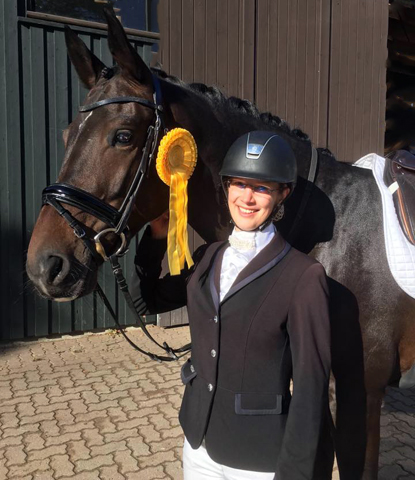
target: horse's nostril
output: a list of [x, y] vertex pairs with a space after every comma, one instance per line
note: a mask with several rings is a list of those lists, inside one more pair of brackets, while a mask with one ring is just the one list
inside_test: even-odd
[[47, 283], [54, 284], [62, 282], [66, 276], [68, 268], [66, 264], [68, 263], [63, 257], [59, 256], [49, 256], [46, 263], [46, 267]]
[[54, 263], [50, 271], [50, 280], [52, 281], [58, 276], [62, 269], [63, 261], [61, 258], [57, 257], [54, 258]]

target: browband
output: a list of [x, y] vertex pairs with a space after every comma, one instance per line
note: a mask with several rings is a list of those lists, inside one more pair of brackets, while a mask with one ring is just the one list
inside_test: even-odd
[[139, 97], [127, 96], [123, 96], [119, 97], [114, 97], [106, 99], [101, 100], [94, 103], [78, 107], [80, 112], [87, 112], [108, 104], [118, 103], [132, 103], [130, 102], [138, 103], [150, 108], [157, 110], [162, 111], [162, 106], [156, 104], [145, 99]]
[[161, 89], [159, 80], [156, 75], [152, 74], [154, 92], [153, 97], [155, 102], [152, 102], [142, 98], [133, 96], [122, 96], [109, 98], [101, 100], [91, 104], [84, 105], [79, 107], [79, 112], [87, 112], [95, 109], [105, 105], [116, 103], [137, 103], [153, 109], [157, 111], [162, 112], [163, 108], [161, 104]]

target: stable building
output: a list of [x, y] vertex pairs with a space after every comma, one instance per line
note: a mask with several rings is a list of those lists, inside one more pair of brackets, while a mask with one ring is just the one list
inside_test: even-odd
[[[339, 161], [352, 162], [370, 152], [384, 153], [387, 74], [389, 10], [400, 2], [402, 9], [413, 10], [411, 0], [396, 0], [389, 5], [386, 0], [304, 0], [74, 0], [70, 2], [53, 0], [8, 0], [3, 2], [0, 11], [0, 120], [2, 128], [0, 147], [0, 262], [0, 339], [7, 340], [113, 327], [113, 323], [98, 298], [91, 296], [69, 303], [50, 303], [33, 294], [25, 273], [25, 254], [33, 227], [41, 207], [41, 190], [57, 178], [64, 154], [62, 132], [75, 116], [86, 94], [67, 57], [64, 39], [64, 25], [69, 24], [104, 63], [113, 63], [106, 44], [106, 28], [99, 10], [105, 4], [113, 4], [133, 45], [148, 64], [159, 63], [165, 71], [186, 81], [219, 86], [226, 94], [253, 101], [261, 111], [270, 111], [308, 134], [316, 146], [329, 148]], [[99, 280], [125, 326], [134, 322], [118, 294], [110, 268], [106, 265], [101, 269]], [[158, 318], [159, 323], [173, 325], [185, 322], [185, 313], [180, 311]], [[126, 274], [131, 274], [134, 252], [130, 251], [122, 261]], [[190, 241], [196, 247], [201, 240], [192, 232]]]

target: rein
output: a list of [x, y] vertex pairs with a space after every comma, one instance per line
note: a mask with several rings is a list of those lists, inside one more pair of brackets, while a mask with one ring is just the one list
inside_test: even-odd
[[[81, 239], [96, 261], [110, 261], [113, 273], [128, 305], [139, 325], [147, 337], [160, 348], [166, 352], [168, 356], [162, 356], [145, 351], [132, 342], [125, 333], [109, 301], [101, 287], [97, 284], [96, 291], [104, 303], [119, 330], [130, 345], [143, 354], [158, 362], [178, 360], [191, 349], [190, 343], [178, 349], [173, 349], [165, 342], [161, 345], [152, 337], [135, 308], [128, 286], [118, 259], [127, 253], [130, 240], [130, 235], [128, 223], [138, 192], [154, 158], [160, 134], [163, 127], [162, 114], [163, 110], [160, 84], [158, 78], [153, 75], [154, 94], [153, 92], [153, 103], [143, 98], [130, 96], [108, 98], [79, 108], [79, 112], [88, 112], [109, 104], [119, 103], [137, 103], [155, 110], [155, 124], [148, 127], [147, 136], [143, 149], [140, 164], [121, 206], [118, 210], [86, 191], [65, 183], [55, 183], [45, 188], [42, 193], [43, 205], [51, 205], [73, 230], [77, 238]], [[98, 233], [92, 238], [88, 237], [81, 223], [67, 210], [60, 204], [67, 204], [95, 217], [105, 223], [108, 227]], [[121, 245], [113, 254], [108, 255], [100, 239], [110, 233], [120, 236]]]

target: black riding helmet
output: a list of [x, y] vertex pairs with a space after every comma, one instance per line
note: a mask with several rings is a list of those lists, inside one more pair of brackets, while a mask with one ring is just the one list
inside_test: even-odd
[[220, 173], [220, 177], [235, 177], [246, 178], [290, 184], [292, 191], [297, 179], [297, 168], [296, 159], [293, 151], [289, 144], [282, 138], [273, 132], [267, 131], [253, 131], [239, 137], [231, 146], [226, 155]]
[[[297, 165], [294, 153], [289, 143], [273, 132], [267, 131], [253, 131], [239, 137], [232, 145], [225, 156], [222, 167], [219, 173], [222, 180], [222, 184], [225, 194], [227, 193], [224, 183], [224, 177], [234, 177], [267, 181], [285, 184], [289, 185], [291, 195], [297, 180]], [[277, 207], [264, 224], [259, 227], [260, 231], [272, 221], [272, 218], [278, 208]]]

